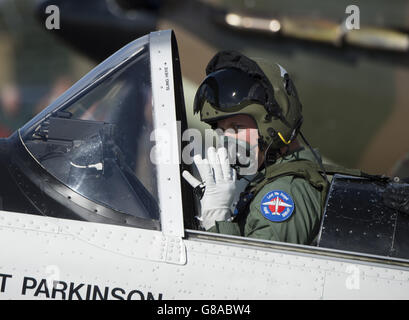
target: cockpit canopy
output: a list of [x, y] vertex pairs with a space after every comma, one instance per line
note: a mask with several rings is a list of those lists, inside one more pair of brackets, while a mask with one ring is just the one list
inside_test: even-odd
[[[152, 133], [155, 129], [153, 76], [152, 69], [152, 59], [157, 59], [152, 51], [152, 44], [166, 49], [169, 53], [170, 65], [177, 59], [177, 49], [173, 34], [165, 31], [144, 36], [130, 43], [96, 67], [22, 128], [19, 131], [20, 140], [33, 159], [46, 171], [71, 190], [92, 202], [123, 214], [143, 219], [160, 220], [160, 207], [158, 181], [158, 167], [151, 158], [153, 144]], [[178, 63], [174, 68], [179, 78], [173, 78], [183, 98], [183, 93], [180, 75], [180, 67]], [[174, 102], [169, 112], [175, 114]], [[174, 91], [172, 85], [170, 97], [174, 99]], [[180, 108], [185, 109], [182, 100]], [[157, 37], [152, 41], [152, 35]]]
[[20, 134], [25, 145], [34, 158], [51, 174], [74, 191], [93, 201], [103, 204], [115, 210], [131, 215], [136, 215], [142, 218], [159, 219], [155, 167], [146, 157], [152, 146], [148, 135], [153, 131], [152, 116], [152, 92], [150, 70], [149, 36], [144, 36], [128, 45], [89, 73], [62, 96], [21, 129]]

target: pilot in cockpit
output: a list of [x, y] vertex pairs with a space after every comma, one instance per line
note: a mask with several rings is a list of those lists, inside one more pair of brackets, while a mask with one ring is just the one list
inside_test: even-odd
[[[259, 59], [250, 59], [234, 51], [225, 51], [217, 54], [209, 63], [206, 69], [207, 76], [200, 86], [195, 96], [194, 111], [200, 113], [200, 118], [219, 132], [220, 138], [225, 143], [219, 148], [210, 147], [207, 151], [207, 159], [196, 154], [194, 161], [200, 174], [203, 184], [186, 171], [183, 175], [193, 187], [205, 186], [201, 201], [201, 220], [203, 228], [208, 231], [233, 235], [303, 244], [312, 244], [319, 230], [328, 184], [318, 151], [303, 147], [298, 140], [302, 120], [301, 105], [294, 85], [289, 75], [282, 66]], [[233, 211], [229, 209], [236, 189], [237, 176], [250, 180]], [[250, 157], [244, 165], [241, 160], [246, 155]], [[233, 157], [231, 150], [237, 151]]]

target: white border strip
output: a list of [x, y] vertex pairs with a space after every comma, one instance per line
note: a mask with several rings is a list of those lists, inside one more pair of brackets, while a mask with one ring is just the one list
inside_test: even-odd
[[180, 237], [184, 237], [183, 210], [181, 192], [180, 169], [179, 138], [177, 124], [175, 104], [171, 40], [172, 30], [164, 30], [150, 33], [150, 56], [152, 83], [153, 105], [153, 114], [155, 134], [155, 142], [157, 147], [159, 138], [160, 132], [165, 132], [167, 135], [165, 143], [171, 155], [167, 162], [161, 161], [157, 164], [157, 176], [160, 212], [162, 231], [165, 235]]

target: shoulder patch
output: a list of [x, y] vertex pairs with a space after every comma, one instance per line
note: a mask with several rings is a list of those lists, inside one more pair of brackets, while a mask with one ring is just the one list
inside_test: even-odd
[[281, 222], [286, 220], [291, 217], [295, 207], [294, 202], [290, 195], [283, 191], [279, 190], [273, 190], [265, 194], [261, 201], [260, 209], [264, 217], [271, 221], [276, 222]]

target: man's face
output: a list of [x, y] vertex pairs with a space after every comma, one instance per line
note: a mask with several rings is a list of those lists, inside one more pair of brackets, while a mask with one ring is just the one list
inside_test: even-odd
[[258, 143], [259, 136], [256, 122], [250, 116], [246, 115], [236, 115], [222, 120], [217, 121], [217, 127], [223, 130], [225, 136], [229, 136], [238, 140], [244, 141], [248, 143], [250, 147], [254, 147], [255, 157], [256, 155], [256, 161], [258, 161], [258, 166], [260, 165], [262, 160], [262, 156], [259, 152]]
[[217, 121], [217, 127], [223, 130], [226, 136], [230, 136], [236, 139], [248, 142], [252, 146], [258, 143], [258, 132], [256, 123], [250, 116], [246, 115], [237, 115], [221, 120]]

